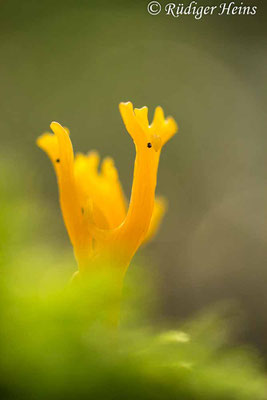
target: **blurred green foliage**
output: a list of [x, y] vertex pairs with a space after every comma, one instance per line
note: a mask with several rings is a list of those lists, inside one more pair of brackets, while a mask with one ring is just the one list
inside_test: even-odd
[[[10, 178], [12, 167], [1, 168], [1, 177], [6, 174], [0, 189], [2, 209], [0, 215], [1, 249], [0, 299], [0, 398], [5, 400], [56, 399], [125, 399], [242, 400], [257, 400], [266, 399], [266, 378], [260, 361], [253, 351], [227, 346], [229, 332], [227, 323], [213, 313], [200, 316], [194, 321], [181, 324], [178, 330], [165, 330], [166, 323], [154, 326], [146, 313], [146, 304], [151, 304], [152, 292], [148, 290], [149, 278], [142, 276], [126, 283], [122, 302], [122, 317], [118, 330], [109, 325], [109, 317], [117, 303], [112, 276], [92, 274], [90, 279], [70, 284], [70, 278], [74, 269], [71, 255], [62, 253], [62, 248], [32, 237], [36, 229], [40, 230], [40, 224], [45, 226], [46, 218], [42, 218], [42, 204], [38, 198], [32, 199], [34, 206], [29, 202], [28, 194], [22, 195], [19, 181], [12, 182]], [[8, 194], [9, 190], [17, 194], [12, 204]]]

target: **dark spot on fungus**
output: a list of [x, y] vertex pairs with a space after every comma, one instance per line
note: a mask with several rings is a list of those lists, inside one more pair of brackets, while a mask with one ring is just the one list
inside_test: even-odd
[[84, 213], [84, 208], [81, 208], [81, 211], [83, 215]]
[[152, 147], [152, 145], [150, 141], [148, 144], [147, 142], [147, 147], [150, 148]]
[[59, 157], [58, 159], [57, 157], [56, 162], [59, 163], [60, 161]]

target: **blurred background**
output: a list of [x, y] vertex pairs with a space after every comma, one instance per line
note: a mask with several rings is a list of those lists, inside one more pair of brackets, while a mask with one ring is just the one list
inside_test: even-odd
[[[27, 257], [37, 264], [40, 247], [48, 261], [62, 263], [62, 254], [71, 260], [73, 271], [76, 267], [69, 241], [62, 220], [58, 204], [57, 185], [52, 167], [46, 156], [35, 145], [36, 137], [48, 129], [51, 121], [55, 120], [70, 128], [74, 150], [85, 152], [96, 148], [101, 155], [114, 157], [126, 195], [130, 196], [134, 158], [134, 147], [122, 123], [118, 110], [119, 101], [131, 100], [137, 108], [147, 104], [152, 119], [154, 107], [160, 105], [178, 121], [180, 131], [163, 150], [159, 171], [157, 193], [168, 197], [169, 209], [158, 235], [150, 245], [138, 252], [137, 268], [152, 270], [160, 297], [156, 318], [177, 321], [193, 316], [197, 311], [224, 301], [231, 301], [243, 315], [239, 336], [240, 342], [254, 344], [267, 356], [267, 328], [266, 207], [266, 102], [267, 98], [266, 83], [267, 41], [266, 4], [252, 0], [248, 4], [259, 6], [256, 16], [207, 16], [197, 21], [191, 16], [174, 18], [163, 15], [152, 16], [147, 13], [147, 1], [46, 0], [41, 2], [26, 0], [0, 0], [0, 80], [1, 84], [0, 111], [1, 240], [0, 249], [3, 261], [7, 256]], [[215, 1], [202, 4], [220, 4]]]

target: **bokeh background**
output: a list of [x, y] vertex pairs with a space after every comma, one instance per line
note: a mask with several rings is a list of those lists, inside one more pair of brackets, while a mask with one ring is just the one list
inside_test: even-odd
[[[55, 120], [69, 127], [75, 151], [99, 150], [101, 155], [114, 157], [126, 194], [130, 196], [135, 149], [122, 123], [118, 110], [118, 102], [130, 100], [138, 107], [148, 105], [150, 112], [159, 104], [178, 121], [180, 131], [163, 150], [158, 179], [158, 192], [168, 198], [169, 209], [157, 238], [139, 253], [140, 268], [153, 270], [160, 299], [156, 318], [167, 317], [175, 321], [190, 317], [200, 310], [225, 300], [233, 302], [243, 316], [239, 336], [240, 342], [254, 344], [267, 356], [267, 316], [266, 187], [266, 83], [267, 41], [266, 6], [263, 1], [250, 0], [247, 4], [258, 5], [257, 16], [207, 16], [197, 21], [191, 16], [176, 19], [165, 15], [151, 16], [146, 9], [148, 1], [47, 0], [43, 1], [0, 0], [0, 140], [2, 200], [1, 254], [17, 253], [18, 243], [25, 241], [25, 252], [36, 264], [41, 246], [48, 260], [64, 265], [61, 255], [66, 253], [75, 270], [75, 264], [58, 205], [56, 178], [47, 157], [35, 145], [36, 136], [49, 129], [50, 121]], [[23, 238], [17, 224], [23, 227]], [[219, 4], [214, 0], [203, 4]]]

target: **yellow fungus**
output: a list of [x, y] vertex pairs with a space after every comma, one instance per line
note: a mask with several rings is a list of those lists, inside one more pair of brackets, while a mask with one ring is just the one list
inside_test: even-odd
[[45, 133], [37, 139], [37, 145], [47, 153], [53, 164], [57, 176], [60, 204], [64, 220], [75, 254], [81, 274], [89, 271], [93, 263], [104, 264], [116, 269], [121, 282], [132, 258], [142, 243], [146, 242], [152, 238], [157, 231], [166, 208], [166, 201], [162, 198], [155, 198], [158, 165], [162, 147], [177, 131], [177, 125], [172, 117], [165, 119], [161, 106], [156, 108], [152, 124], [148, 125], [148, 108], [134, 109], [131, 102], [121, 103], [119, 107], [122, 118], [128, 132], [134, 141], [136, 152], [133, 181], [129, 205], [123, 192], [113, 160], [109, 157], [103, 160], [99, 170], [100, 156], [95, 152], [91, 152], [85, 155], [79, 153], [74, 157], [69, 131], [56, 122], [52, 122], [50, 126], [54, 134]]

